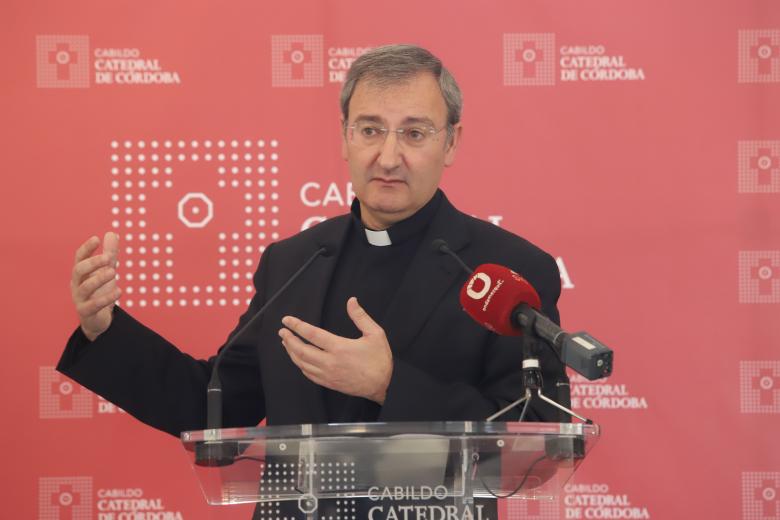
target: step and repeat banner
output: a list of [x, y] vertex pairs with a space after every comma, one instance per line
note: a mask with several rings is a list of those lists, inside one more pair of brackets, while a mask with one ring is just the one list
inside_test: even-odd
[[119, 273], [123, 308], [195, 357], [208, 357], [221, 344], [252, 296], [251, 276], [265, 246], [347, 210], [353, 195], [341, 154], [338, 93], [350, 64], [367, 49], [387, 43], [417, 43], [437, 54], [458, 79], [464, 94], [463, 139], [455, 165], [446, 171], [442, 187], [457, 207], [535, 242], [557, 258], [562, 280], [561, 315], [566, 330], [586, 330], [616, 350], [614, 376], [594, 383], [573, 375], [572, 406], [603, 427], [603, 437], [556, 502], [511, 501], [500, 506], [500, 519], [780, 519], [780, 129], [780, 4], [772, 0], [728, 0], [705, 4], [659, 0], [396, 1], [382, 4], [352, 0], [267, 2], [41, 2], [8, 1], [0, 8], [4, 51], [2, 91], [2, 277], [6, 359], [0, 381], [4, 415], [1, 517], [49, 520], [154, 520], [250, 517], [252, 507], [207, 507], [179, 440], [151, 429], [53, 370], [66, 340], [77, 323], [68, 290], [75, 248], [89, 236], [113, 230], [122, 237]]

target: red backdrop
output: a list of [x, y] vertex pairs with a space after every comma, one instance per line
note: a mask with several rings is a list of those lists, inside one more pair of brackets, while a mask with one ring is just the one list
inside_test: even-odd
[[105, 518], [106, 494], [154, 500], [157, 508], [183, 518], [246, 518], [249, 510], [206, 507], [178, 440], [146, 427], [52, 370], [76, 320], [69, 299], [68, 281], [75, 247], [90, 235], [113, 229], [122, 235], [124, 307], [192, 355], [207, 356], [224, 340], [250, 296], [246, 286], [263, 246], [314, 221], [343, 212], [349, 201], [348, 177], [339, 153], [338, 92], [348, 63], [367, 47], [393, 42], [417, 42], [440, 56], [458, 79], [465, 94], [464, 141], [455, 165], [445, 173], [444, 190], [459, 207], [530, 239], [558, 257], [565, 276], [560, 308], [566, 329], [586, 329], [616, 349], [616, 371], [610, 381], [574, 381], [574, 406], [603, 426], [603, 438], [558, 503], [541, 507], [516, 503], [504, 518], [780, 518], [780, 319], [780, 6], [773, 0], [737, 0], [697, 5], [667, 0], [586, 0], [467, 2], [222, 2], [198, 0], [190, 2], [7, 2], [0, 8], [5, 71], [2, 86], [3, 228], [3, 320], [10, 331], [0, 384], [4, 412], [2, 518]]

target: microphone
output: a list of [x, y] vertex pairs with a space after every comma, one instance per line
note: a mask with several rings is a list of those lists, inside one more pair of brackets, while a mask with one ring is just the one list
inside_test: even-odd
[[251, 325], [255, 323], [276, 300], [283, 293], [300, 277], [319, 256], [327, 257], [333, 253], [326, 245], [318, 249], [265, 303], [229, 340], [220, 351], [213, 365], [210, 379], [207, 388], [207, 435], [213, 437], [204, 444], [196, 446], [195, 464], [202, 466], [224, 466], [232, 464], [238, 453], [238, 443], [224, 443], [219, 440], [216, 430], [222, 429], [222, 389], [219, 374], [219, 368], [222, 360], [227, 352]]
[[500, 335], [518, 336], [525, 330], [532, 331], [551, 345], [559, 355], [562, 362], [590, 380], [606, 377], [612, 373], [613, 359], [613, 351], [585, 332], [567, 333], [551, 320], [539, 312], [541, 305], [539, 295], [530, 283], [521, 276], [506, 267], [494, 264], [483, 264], [478, 267], [461, 289], [460, 302], [465, 311], [482, 326]]
[[444, 239], [438, 238], [432, 241], [431, 247], [433, 251], [441, 254], [446, 254], [450, 256], [455, 259], [460, 266], [465, 270], [467, 274], [472, 275], [473, 269], [463, 262], [463, 260], [454, 252], [450, 249], [447, 243]]

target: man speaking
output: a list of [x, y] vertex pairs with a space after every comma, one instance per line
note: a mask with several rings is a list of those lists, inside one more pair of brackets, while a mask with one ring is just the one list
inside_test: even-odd
[[[333, 422], [483, 420], [523, 394], [521, 349], [518, 339], [498, 336], [479, 326], [460, 307], [458, 293], [466, 278], [457, 262], [430, 245], [441, 239], [470, 266], [489, 262], [508, 266], [528, 280], [540, 294], [543, 314], [558, 322], [559, 273], [554, 258], [528, 242], [496, 226], [460, 213], [438, 188], [444, 169], [453, 163], [462, 135], [460, 89], [437, 57], [417, 46], [393, 45], [374, 49], [354, 61], [341, 92], [343, 158], [347, 161], [356, 199], [350, 212], [266, 247], [254, 277], [255, 295], [231, 337], [307, 262], [312, 262], [246, 331], [242, 331], [221, 361], [224, 427], [254, 426], [265, 417], [268, 425]], [[115, 305], [121, 293], [116, 283], [118, 236], [108, 232], [102, 242], [94, 236], [78, 248], [70, 286], [80, 322], [56, 368], [148, 424], [172, 434], [206, 428], [206, 388], [215, 360], [194, 360]], [[556, 399], [568, 388], [564, 367], [549, 349], [541, 350], [545, 394]], [[559, 421], [557, 410], [536, 399], [526, 417], [534, 421]]]

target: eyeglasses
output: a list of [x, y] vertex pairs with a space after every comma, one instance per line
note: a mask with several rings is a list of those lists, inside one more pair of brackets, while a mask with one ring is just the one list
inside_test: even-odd
[[446, 127], [443, 127], [438, 130], [431, 126], [423, 124], [405, 126], [390, 130], [372, 122], [363, 121], [354, 124], [347, 127], [349, 131], [349, 138], [351, 142], [357, 145], [367, 147], [379, 145], [384, 143], [389, 133], [393, 132], [397, 135], [397, 139], [406, 146], [419, 148], [434, 140], [434, 137]]

